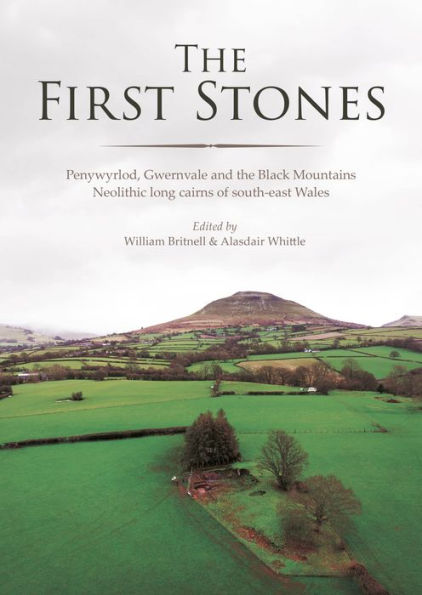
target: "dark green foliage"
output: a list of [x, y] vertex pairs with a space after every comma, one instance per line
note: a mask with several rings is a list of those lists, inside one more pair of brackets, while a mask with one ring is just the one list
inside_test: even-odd
[[299, 477], [308, 460], [308, 455], [294, 437], [281, 430], [270, 431], [267, 441], [263, 446], [261, 456], [258, 461], [261, 468], [270, 471], [274, 476], [279, 487], [284, 490], [289, 490], [292, 485]]
[[238, 444], [234, 429], [228, 422], [224, 411], [221, 408], [214, 419], [212, 412], [202, 413], [187, 430], [185, 437], [185, 446], [183, 459], [186, 468], [199, 468], [231, 463], [240, 459]]

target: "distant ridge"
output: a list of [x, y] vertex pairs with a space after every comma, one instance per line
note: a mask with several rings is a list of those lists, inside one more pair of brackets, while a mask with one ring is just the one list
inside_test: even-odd
[[296, 302], [279, 297], [269, 293], [254, 291], [240, 291], [231, 296], [213, 301], [192, 315], [139, 330], [134, 332], [140, 333], [157, 332], [174, 332], [253, 324], [259, 325], [278, 324], [307, 324], [336, 325], [359, 329], [360, 325], [331, 319], [315, 312]]
[[5, 324], [0, 324], [0, 347], [8, 347], [13, 348], [19, 346], [29, 347], [31, 346], [36, 347], [41, 345], [56, 344], [69, 340], [77, 340], [93, 336], [92, 334], [54, 331], [53, 329], [33, 329]]
[[53, 337], [45, 333], [21, 327], [4, 324], [0, 324], [0, 346], [3, 347], [30, 346], [37, 346], [42, 344], [55, 343], [56, 341]]
[[404, 315], [399, 319], [395, 321], [384, 324], [383, 327], [422, 327], [422, 316], [416, 316]]

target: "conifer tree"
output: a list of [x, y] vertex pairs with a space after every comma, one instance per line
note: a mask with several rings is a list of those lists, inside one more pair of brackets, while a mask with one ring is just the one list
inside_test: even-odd
[[224, 412], [221, 408], [215, 419], [210, 411], [200, 414], [198, 417], [188, 429], [185, 435], [184, 463], [187, 468], [199, 468], [231, 463], [240, 457], [237, 440], [234, 429], [229, 423]]

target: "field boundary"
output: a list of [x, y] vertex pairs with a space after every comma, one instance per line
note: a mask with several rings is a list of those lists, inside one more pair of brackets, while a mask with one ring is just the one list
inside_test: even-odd
[[186, 432], [188, 426], [176, 426], [164, 428], [148, 428], [128, 430], [104, 432], [86, 434], [69, 436], [64, 436], [45, 438], [30, 439], [0, 444], [0, 449], [13, 449], [25, 447], [41, 446], [45, 445], [96, 441], [119, 440], [123, 439], [136, 438], [151, 436], [158, 436], [182, 434]]

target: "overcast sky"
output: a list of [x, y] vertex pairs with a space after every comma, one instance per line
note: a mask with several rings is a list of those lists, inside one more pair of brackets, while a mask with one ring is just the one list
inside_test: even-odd
[[[267, 291], [302, 304], [336, 319], [379, 325], [407, 314], [422, 314], [420, 271], [421, 171], [420, 112], [422, 83], [421, 6], [414, 2], [358, 2], [310, 0], [298, 2], [228, 0], [209, 3], [193, 1], [116, 1], [3, 0], [0, 7], [0, 36], [2, 48], [1, 141], [2, 150], [0, 322], [101, 333], [135, 329], [192, 313], [212, 300], [243, 290]], [[162, 171], [295, 168], [316, 171], [330, 170], [356, 171], [356, 182], [330, 183], [331, 197], [324, 199], [192, 199], [162, 200], [94, 199], [87, 184], [66, 182], [65, 170], [106, 171], [135, 168]], [[229, 221], [238, 225], [238, 235], [300, 235], [308, 240], [305, 248], [126, 248], [123, 235], [192, 236], [193, 221]], [[165, 104], [166, 121], [155, 121], [153, 97], [142, 98], [143, 115], [136, 121], [87, 121], [87, 85], [103, 85], [113, 93], [109, 105], [121, 112], [123, 90], [129, 86], [174, 85], [175, 91]], [[250, 97], [242, 97], [242, 121], [230, 121], [230, 100], [218, 91], [223, 84], [251, 86], [254, 93], [267, 84], [284, 88], [292, 98], [291, 111], [281, 120], [265, 121], [254, 115]], [[246, 73], [200, 73], [196, 59], [191, 73], [181, 73], [181, 55], [173, 49], [176, 43], [196, 43], [203, 47], [246, 48]], [[367, 111], [366, 88], [384, 85], [385, 118], [378, 121], [339, 121], [340, 86], [360, 86], [361, 113]], [[321, 147], [281, 149], [115, 149], [101, 144], [216, 143], [317, 144]], [[296, 92], [299, 85], [321, 100], [321, 86], [332, 86], [332, 116], [328, 122], [309, 109], [309, 120], [295, 121]], [[214, 120], [202, 123], [195, 118], [197, 108], [210, 112], [195, 93], [198, 82], [207, 79], [217, 80], [218, 113]], [[62, 105], [51, 105], [52, 121], [40, 121], [41, 99], [39, 80], [62, 80]], [[78, 121], [67, 121], [65, 86], [77, 86]], [[276, 113], [278, 103], [274, 95], [262, 104], [269, 113]]]

